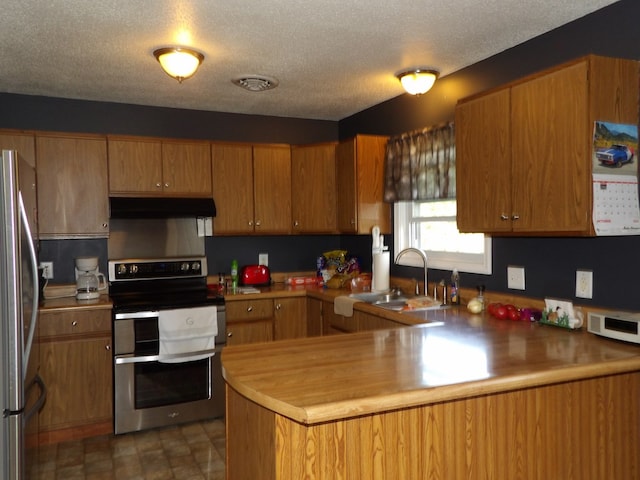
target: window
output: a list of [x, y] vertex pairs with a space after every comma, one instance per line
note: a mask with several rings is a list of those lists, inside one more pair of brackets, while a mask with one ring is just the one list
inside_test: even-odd
[[[452, 270], [456, 268], [462, 272], [491, 274], [491, 238], [482, 234], [464, 234], [458, 232], [456, 224], [456, 203], [455, 199], [399, 202], [394, 204], [394, 242], [395, 248], [394, 257], [404, 248], [413, 247], [425, 250], [427, 254], [429, 268]], [[399, 264], [422, 267], [422, 261], [416, 256], [408, 254], [401, 258]]]

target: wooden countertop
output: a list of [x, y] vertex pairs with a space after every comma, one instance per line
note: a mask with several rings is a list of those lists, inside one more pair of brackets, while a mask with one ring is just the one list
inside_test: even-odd
[[[486, 315], [470, 315], [462, 307], [429, 312], [430, 323], [413, 327], [227, 347], [222, 352], [223, 375], [229, 385], [239, 393], [262, 406], [304, 424], [309, 424], [439, 402], [599, 376], [640, 370], [640, 346], [598, 337], [583, 330], [573, 331], [535, 323], [500, 321]], [[390, 312], [394, 317], [407, 315]], [[363, 304], [363, 308], [381, 309]]]

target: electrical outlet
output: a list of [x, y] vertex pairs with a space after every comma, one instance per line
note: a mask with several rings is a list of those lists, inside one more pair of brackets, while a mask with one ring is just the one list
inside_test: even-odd
[[53, 279], [54, 277], [53, 262], [41, 262], [39, 267], [43, 269], [43, 278], [48, 279]]
[[589, 270], [576, 270], [576, 297], [588, 299], [592, 299], [593, 291], [593, 272]]
[[268, 266], [268, 253], [259, 253], [259, 256], [258, 261], [259, 265]]
[[524, 267], [508, 266], [507, 271], [508, 288], [513, 289], [521, 290], [525, 290], [525, 271]]

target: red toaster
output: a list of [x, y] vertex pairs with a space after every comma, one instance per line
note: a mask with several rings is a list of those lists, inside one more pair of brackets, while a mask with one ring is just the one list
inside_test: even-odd
[[269, 286], [271, 282], [270, 271], [268, 267], [263, 265], [249, 265], [241, 267], [239, 274], [239, 284], [245, 286]]

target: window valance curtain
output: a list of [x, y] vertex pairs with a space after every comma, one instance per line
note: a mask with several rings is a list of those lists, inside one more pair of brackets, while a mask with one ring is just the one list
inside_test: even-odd
[[401, 201], [424, 200], [455, 198], [455, 131], [453, 123], [441, 125], [399, 135], [390, 138], [387, 144], [385, 162], [385, 184], [384, 201], [390, 203]]

